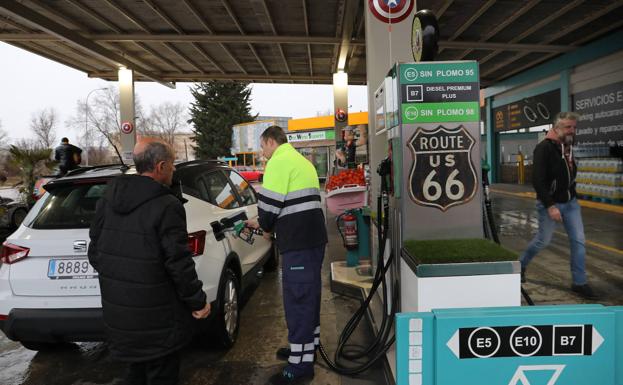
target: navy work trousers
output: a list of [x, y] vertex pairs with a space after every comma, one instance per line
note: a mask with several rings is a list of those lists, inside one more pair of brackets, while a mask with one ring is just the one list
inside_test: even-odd
[[282, 253], [283, 299], [288, 332], [288, 339], [291, 351], [286, 370], [295, 375], [305, 375], [312, 374], [314, 369], [315, 352], [319, 344], [320, 326], [321, 278], [321, 270], [325, 249], [324, 245], [318, 247], [300, 250], [290, 251]]

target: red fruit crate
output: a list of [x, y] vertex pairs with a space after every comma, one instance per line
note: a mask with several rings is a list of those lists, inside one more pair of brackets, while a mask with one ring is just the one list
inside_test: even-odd
[[349, 209], [359, 208], [366, 205], [367, 199], [367, 187], [358, 185], [346, 185], [327, 192], [326, 195], [327, 208], [333, 215], [338, 215]]

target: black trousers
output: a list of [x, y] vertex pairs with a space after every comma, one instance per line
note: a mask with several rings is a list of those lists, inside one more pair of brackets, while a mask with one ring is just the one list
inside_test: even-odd
[[126, 385], [176, 385], [179, 379], [180, 361], [180, 355], [177, 351], [168, 355], [149, 361], [130, 363], [128, 373], [126, 379]]

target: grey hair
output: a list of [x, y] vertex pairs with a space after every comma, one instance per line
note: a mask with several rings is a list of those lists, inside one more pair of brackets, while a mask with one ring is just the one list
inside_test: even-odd
[[580, 115], [574, 112], [561, 112], [557, 114], [555, 118], [553, 127], [557, 127], [562, 120], [572, 120], [576, 121], [579, 120]]
[[133, 154], [133, 158], [137, 172], [141, 174], [148, 172], [154, 171], [155, 167], [158, 163], [163, 161], [174, 160], [175, 157], [170, 147], [160, 142], [151, 142], [147, 144], [142, 152]]

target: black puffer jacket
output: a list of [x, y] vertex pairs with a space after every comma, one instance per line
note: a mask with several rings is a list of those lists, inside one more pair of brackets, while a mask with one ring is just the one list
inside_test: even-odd
[[74, 169], [78, 166], [75, 159], [74, 155], [81, 155], [82, 149], [73, 145], [66, 143], [64, 143], [56, 147], [55, 152], [55, 160], [59, 162], [59, 166], [68, 170]]
[[542, 202], [546, 208], [551, 206], [555, 203], [565, 203], [576, 197], [575, 181], [577, 170], [575, 163], [570, 167], [563, 154], [562, 144], [550, 139], [544, 139], [535, 147], [533, 163], [533, 185], [537, 195], [537, 199]]
[[110, 182], [106, 194], [98, 203], [96, 215], [90, 229], [89, 261], [99, 273], [103, 310], [112, 356], [122, 361], [137, 362], [158, 358], [179, 349], [191, 339], [194, 325], [191, 311], [202, 309], [207, 301], [200, 282], [188, 246], [185, 211], [179, 199], [175, 197], [170, 189], [148, 177], [133, 175], [116, 177]]

